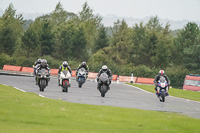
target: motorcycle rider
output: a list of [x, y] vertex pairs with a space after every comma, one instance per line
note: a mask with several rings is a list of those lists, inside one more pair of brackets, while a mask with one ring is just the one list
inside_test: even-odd
[[[169, 90], [170, 81], [168, 77], [165, 73], [164, 70], [160, 70], [158, 75], [156, 75], [154, 82], [156, 94], [157, 94], [158, 81], [160, 80], [161, 76], [163, 76], [167, 82], [168, 86], [168, 90]], [[167, 93], [168, 96], [168, 91]]]
[[88, 77], [89, 69], [89, 68], [85, 61], [83, 61], [82, 64], [80, 64], [76, 71], [76, 78], [79, 70], [79, 69], [84, 68], [86, 71], [86, 79]]
[[37, 67], [41, 64], [41, 59], [39, 57], [38, 60], [34, 63], [33, 67], [34, 69], [34, 73], [36, 76], [36, 71]]
[[[41, 63], [38, 67], [36, 71], [36, 73], [39, 73], [37, 72], [43, 68], [46, 68], [44, 69], [48, 70], [49, 76], [50, 74], [50, 69], [48, 63], [47, 65], [47, 60], [46, 59], [42, 59], [41, 62]], [[38, 85], [38, 79], [37, 77], [36, 85]], [[48, 83], [47, 81], [47, 85], [48, 87]]]
[[[97, 81], [100, 81], [99, 80], [99, 78], [102, 73], [106, 72], [108, 76], [110, 82], [109, 83], [108, 88], [110, 91], [110, 86], [112, 78], [112, 73], [110, 69], [107, 69], [109, 68], [105, 65], [103, 65], [101, 70], [99, 72], [97, 76]], [[98, 82], [97, 87], [97, 89], [100, 89], [100, 83]]]
[[64, 70], [68, 70], [72, 76], [72, 72], [70, 66], [69, 66], [67, 61], [63, 61], [62, 65], [59, 67], [58, 76], [58, 86], [60, 86], [60, 73]]

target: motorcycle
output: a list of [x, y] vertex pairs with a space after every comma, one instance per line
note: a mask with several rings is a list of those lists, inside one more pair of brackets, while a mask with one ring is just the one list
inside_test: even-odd
[[79, 69], [76, 79], [76, 80], [80, 89], [82, 86], [86, 81], [86, 70], [84, 68], [80, 68], [82, 69]]
[[38, 71], [37, 76], [37, 81], [35, 81], [39, 83], [38, 84], [40, 91], [44, 91], [45, 87], [47, 86], [49, 81], [50, 81], [50, 75], [48, 71], [49, 70], [47, 70], [43, 68], [42, 69]]
[[161, 102], [165, 102], [165, 97], [168, 96], [168, 85], [164, 77], [161, 77], [159, 81], [158, 82], [157, 91], [157, 95]]
[[62, 88], [63, 93], [64, 92], [68, 92], [68, 87], [72, 86], [71, 85], [71, 75], [69, 71], [67, 70], [63, 70], [60, 75], [60, 79], [59, 77], [60, 81], [59, 79], [60, 83], [60, 84]]
[[103, 72], [105, 73], [103, 73], [100, 75], [98, 83], [100, 84], [100, 86], [99, 90], [101, 94], [102, 97], [105, 97], [105, 95], [107, 92], [109, 88], [108, 89], [110, 81], [110, 80], [107, 74], [108, 73]]

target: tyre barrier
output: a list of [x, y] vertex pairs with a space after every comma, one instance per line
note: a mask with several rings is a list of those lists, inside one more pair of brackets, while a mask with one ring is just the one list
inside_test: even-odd
[[22, 69], [22, 67], [20, 66], [14, 66], [8, 65], [4, 65], [3, 70], [16, 71], [21, 71]]
[[72, 77], [76, 77], [76, 71], [72, 71]]
[[58, 73], [59, 69], [51, 69], [51, 75], [58, 75]]
[[117, 80], [118, 75], [113, 75], [113, 76], [112, 80], [115, 81]]
[[34, 71], [32, 67], [22, 67], [22, 70], [20, 71], [24, 72], [28, 72], [33, 73]]
[[[33, 73], [33, 68], [31, 67], [24, 67], [18, 66], [4, 65], [3, 70], [15, 71], [26, 72]], [[149, 78], [133, 77], [133, 83], [149, 84], [155, 84], [153, 83], [154, 79], [150, 78]], [[119, 77], [119, 82], [126, 82], [130, 83], [131, 81], [131, 76], [119, 76], [118, 78], [118, 75], [113, 75], [113, 79], [112, 80], [116, 81]], [[99, 74], [97, 73], [89, 72], [88, 77], [88, 79], [96, 79], [96, 76]], [[58, 70], [60, 69], [51, 69], [51, 73], [52, 75], [56, 75], [58, 74]], [[72, 71], [72, 77], [76, 77], [76, 71]]]
[[138, 77], [136, 81], [136, 83], [147, 84], [154, 84], [154, 79], [152, 78], [144, 78]]
[[96, 76], [99, 74], [97, 73], [89, 72], [88, 77], [88, 79], [96, 79]]
[[[131, 76], [119, 76], [119, 82], [129, 82], [130, 84], [131, 80]], [[135, 83], [137, 78], [138, 77], [133, 77], [133, 83]]]

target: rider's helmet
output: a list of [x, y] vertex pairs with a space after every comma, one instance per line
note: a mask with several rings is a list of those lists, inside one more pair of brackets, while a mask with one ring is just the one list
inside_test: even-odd
[[47, 60], [46, 59], [42, 59], [41, 62], [41, 64], [44, 68], [47, 64]]
[[41, 60], [40, 58], [36, 61], [40, 64], [41, 64]]
[[105, 65], [103, 65], [102, 68], [103, 71], [107, 71], [108, 67]]
[[68, 66], [68, 62], [67, 61], [63, 61], [63, 66], [66, 67]]
[[165, 74], [164, 70], [160, 70], [159, 73], [159, 75], [163, 76]]
[[84, 60], [82, 63], [82, 66], [86, 66], [86, 62]]

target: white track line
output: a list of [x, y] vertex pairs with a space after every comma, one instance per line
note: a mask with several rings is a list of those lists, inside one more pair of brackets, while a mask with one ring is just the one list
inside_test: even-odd
[[[189, 101], [194, 102], [200, 103], [199, 101], [190, 100], [190, 99], [183, 98], [172, 96], [168, 96], [171, 97], [175, 98]], [[130, 86], [131, 86], [142, 91], [146, 92], [147, 93], [153, 94], [155, 93], [149, 92], [138, 87], [133, 86], [128, 84], [124, 84]]]
[[16, 87], [14, 87], [14, 88], [23, 92], [27, 92], [23, 90]]
[[[23, 92], [27, 92], [23, 90], [16, 87], [12, 87]], [[46, 97], [40, 94], [37, 94], [41, 97]], [[7, 86], [9, 85], [3, 84], [1, 85]]]
[[40, 94], [37, 94], [41, 97], [46, 97]]
[[132, 86], [134, 85], [124, 84], [132, 87], [133, 87], [137, 89], [145, 92], [150, 94], [154, 94], [154, 93], [144, 90], [138, 87]]

